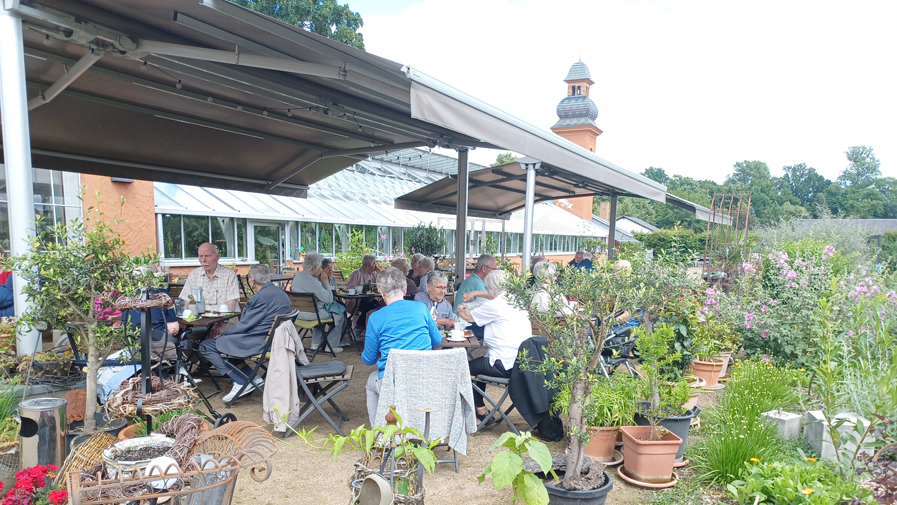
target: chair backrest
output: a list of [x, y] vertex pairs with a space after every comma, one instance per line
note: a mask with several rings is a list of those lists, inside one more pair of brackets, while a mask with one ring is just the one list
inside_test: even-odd
[[251, 287], [249, 286], [248, 282], [248, 278], [237, 273], [237, 277], [241, 292], [243, 296], [248, 299], [251, 295], [255, 294]]
[[314, 313], [318, 320], [318, 324], [321, 324], [320, 316], [317, 309], [318, 306], [316, 296], [312, 293], [304, 293], [288, 292], [293, 309], [295, 312]]
[[415, 299], [415, 295], [404, 295], [403, 298], [405, 300], [412, 301]]
[[278, 327], [285, 321], [295, 321], [299, 314], [299, 310], [293, 310], [291, 313], [276, 315], [273, 323], [272, 324], [266, 337], [266, 344], [264, 352], [262, 355], [270, 350], [273, 340], [274, 335]]
[[334, 270], [333, 269], [332, 274], [337, 281], [340, 282], [345, 282], [346, 280], [342, 271], [340, 270]]
[[178, 298], [183, 289], [184, 284], [179, 284], [169, 283], [168, 290], [172, 299]]
[[402, 417], [405, 424], [423, 430], [425, 422], [425, 413], [416, 409], [427, 406], [439, 407], [441, 409], [431, 413], [431, 436], [445, 438], [449, 436], [456, 408], [460, 408], [462, 395], [467, 394], [473, 396], [466, 350], [461, 348], [434, 351], [414, 351], [395, 349], [389, 351], [376, 417], [379, 422], [385, 423], [385, 416], [389, 411], [389, 405], [396, 405], [396, 411]]

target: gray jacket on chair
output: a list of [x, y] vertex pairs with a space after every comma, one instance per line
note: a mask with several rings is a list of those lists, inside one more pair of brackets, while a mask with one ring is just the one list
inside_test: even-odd
[[389, 354], [381, 386], [376, 419], [384, 419], [391, 405], [395, 405], [397, 413], [401, 416], [405, 425], [414, 427], [423, 432], [425, 425], [425, 413], [415, 409], [426, 406], [437, 407], [437, 411], [431, 412], [429, 438], [447, 440], [450, 447], [466, 455], [467, 433], [474, 433], [477, 429], [470, 375], [466, 351], [462, 347], [444, 350], [416, 351], [392, 349]]
[[277, 315], [285, 315], [293, 312], [291, 302], [288, 295], [280, 288], [269, 281], [255, 295], [251, 296], [242, 312], [240, 321], [216, 339], [217, 349], [220, 353], [238, 357], [248, 357], [261, 352], [264, 348], [267, 336]]

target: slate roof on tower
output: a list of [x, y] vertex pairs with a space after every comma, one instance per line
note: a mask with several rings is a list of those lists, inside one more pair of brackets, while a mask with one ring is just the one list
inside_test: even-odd
[[572, 65], [565, 79], [564, 80], [566, 81], [582, 79], [587, 79], [591, 80], [590, 73], [588, 67], [582, 61], [578, 61]]
[[584, 95], [566, 96], [559, 104], [557, 108], [557, 113], [559, 120], [552, 128], [590, 125], [595, 126], [594, 122], [598, 115], [598, 109], [596, 104], [588, 97]]

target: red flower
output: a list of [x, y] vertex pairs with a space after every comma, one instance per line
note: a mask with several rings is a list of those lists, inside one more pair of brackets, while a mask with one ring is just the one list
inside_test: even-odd
[[54, 472], [58, 470], [58, 467], [55, 465], [50, 464], [47, 468], [49, 472]]
[[54, 505], [64, 503], [67, 499], [68, 493], [64, 490], [57, 490], [55, 491], [51, 491], [48, 498], [49, 502]]

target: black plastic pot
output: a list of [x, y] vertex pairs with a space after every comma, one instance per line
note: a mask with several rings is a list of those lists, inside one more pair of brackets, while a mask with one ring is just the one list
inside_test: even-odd
[[[702, 410], [696, 406], [681, 416], [673, 416], [664, 419], [658, 424], [683, 439], [676, 454], [676, 460], [680, 460], [683, 458], [692, 419], [698, 416]], [[650, 424], [649, 419], [638, 412], [635, 416], [636, 425], [645, 426]], [[641, 408], [646, 408], [650, 406], [650, 402], [639, 402]]]
[[545, 484], [549, 497], [549, 505], [572, 505], [577, 504], [604, 505], [608, 494], [613, 488], [613, 483], [606, 470], [604, 473], [605, 483], [598, 488], [585, 491], [569, 490]]
[[[117, 437], [119, 432], [127, 425], [127, 419], [121, 419], [114, 421], [109, 421], [105, 411], [95, 413], [95, 425], [98, 427], [107, 427], [104, 429], [99, 429], [90, 433], [95, 433], [104, 432]], [[83, 428], [84, 421], [74, 421], [67, 427], [66, 438], [66, 449], [67, 453], [73, 449], [71, 444], [73, 439], [77, 436], [82, 434], [82, 431], [72, 432], [78, 428]], [[77, 442], [76, 446], [87, 441], [90, 437], [80, 437]]]

